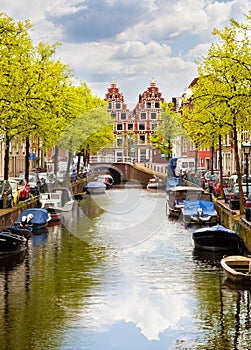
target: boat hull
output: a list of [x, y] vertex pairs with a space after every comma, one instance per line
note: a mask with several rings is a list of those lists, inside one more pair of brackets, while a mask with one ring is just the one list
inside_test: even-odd
[[222, 259], [221, 261], [221, 265], [226, 275], [229, 280], [236, 284], [251, 284], [251, 258], [243, 256], [233, 255], [234, 256], [229, 256]]
[[19, 253], [25, 250], [27, 245], [27, 240], [25, 237], [18, 235], [12, 234], [9, 232], [4, 232], [4, 231], [0, 233], [0, 255], [13, 254]]
[[207, 228], [202, 228], [197, 230], [192, 233], [192, 238], [194, 242], [195, 249], [199, 249], [216, 252], [219, 251], [229, 251], [239, 253], [243, 250], [243, 243], [241, 238], [237, 232], [230, 230], [225, 227], [221, 225], [217, 225]]

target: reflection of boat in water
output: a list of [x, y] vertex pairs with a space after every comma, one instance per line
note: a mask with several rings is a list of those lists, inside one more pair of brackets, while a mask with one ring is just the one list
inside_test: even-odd
[[243, 248], [243, 243], [241, 238], [238, 233], [227, 228], [221, 225], [217, 225], [210, 227], [204, 227], [197, 230], [192, 233], [192, 238], [194, 242], [195, 248], [198, 249], [210, 251], [231, 251], [237, 253], [241, 252]]
[[193, 252], [193, 258], [195, 261], [197, 260], [210, 265], [220, 267], [220, 262], [223, 257], [225, 253], [226, 252], [218, 251], [207, 251], [199, 249], [194, 249]]
[[14, 267], [23, 262], [24, 259], [26, 255], [27, 250], [26, 249], [22, 251], [15, 254], [5, 255], [0, 255], [0, 271], [3, 271], [10, 270]]
[[235, 283], [251, 283], [251, 258], [243, 256], [236, 255], [232, 255], [230, 256], [224, 257], [221, 261], [221, 265], [226, 275], [229, 280]]
[[25, 250], [27, 245], [27, 239], [23, 236], [10, 233], [12, 232], [7, 231], [4, 231], [0, 232], [0, 255], [14, 254], [19, 253]]

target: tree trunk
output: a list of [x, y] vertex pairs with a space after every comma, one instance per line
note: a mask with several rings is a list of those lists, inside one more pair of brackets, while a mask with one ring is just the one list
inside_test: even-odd
[[26, 148], [25, 153], [25, 179], [27, 182], [28, 184], [29, 176], [29, 168], [30, 152], [30, 146], [29, 137], [26, 137], [25, 144], [25, 150]]
[[244, 212], [244, 199], [242, 185], [242, 177], [240, 164], [240, 160], [238, 150], [238, 139], [237, 135], [238, 135], [236, 127], [236, 125], [235, 124], [233, 128], [234, 146], [234, 152], [236, 168], [236, 172], [238, 177], [239, 193], [240, 197], [240, 213], [243, 214]]
[[223, 172], [222, 155], [222, 138], [220, 134], [219, 137], [219, 158], [220, 174], [220, 196], [222, 197], [224, 196], [223, 185]]
[[57, 175], [58, 169], [58, 158], [59, 150], [57, 146], [56, 146], [54, 150], [54, 174]]
[[10, 140], [8, 134], [6, 134], [5, 146], [4, 161], [4, 179], [7, 180], [8, 180], [9, 166], [9, 152]]

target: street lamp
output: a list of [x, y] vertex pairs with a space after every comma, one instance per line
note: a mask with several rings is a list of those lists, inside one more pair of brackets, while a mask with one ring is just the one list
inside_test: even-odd
[[249, 184], [248, 179], [249, 175], [248, 162], [248, 156], [250, 155], [251, 143], [250, 141], [246, 140], [246, 141], [242, 143], [242, 147], [244, 152], [246, 163], [246, 194], [247, 198], [249, 194]]

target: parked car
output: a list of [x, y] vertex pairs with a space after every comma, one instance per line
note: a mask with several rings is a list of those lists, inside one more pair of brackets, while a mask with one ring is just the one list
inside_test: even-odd
[[10, 179], [8, 180], [12, 188], [13, 201], [13, 205], [17, 205], [19, 202], [19, 191], [18, 182], [16, 180]]
[[9, 181], [12, 180], [16, 181], [18, 183], [19, 197], [19, 201], [21, 201], [25, 200], [29, 198], [31, 193], [30, 192], [30, 186], [24, 178], [18, 177], [11, 177], [9, 180]]
[[[29, 175], [29, 180], [28, 182], [30, 186], [30, 193], [34, 196], [38, 195], [40, 191], [40, 179], [38, 173], [32, 172], [30, 172]], [[23, 173], [22, 172], [19, 176], [20, 178], [25, 179], [25, 174]]]
[[[229, 201], [229, 205], [231, 209], [236, 210], [240, 209], [240, 198], [239, 189], [239, 185], [235, 185], [230, 199]], [[246, 190], [246, 184], [243, 184], [242, 186], [244, 198], [245, 200]], [[248, 191], [249, 189], [249, 193], [251, 193], [251, 184], [249, 184]]]
[[[220, 176], [217, 182], [217, 183], [214, 184], [215, 191], [215, 195], [218, 197], [221, 193], [220, 182]], [[222, 181], [223, 179], [223, 192], [225, 187], [226, 188], [228, 186], [229, 176], [223, 176]]]
[[6, 207], [10, 207], [9, 208], [13, 206], [13, 201], [12, 188], [8, 180], [6, 180], [0, 179], [0, 208], [4, 208], [4, 203], [6, 199]]
[[247, 208], [251, 208], [251, 193], [249, 193], [249, 194], [245, 201], [245, 207]]

